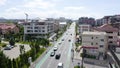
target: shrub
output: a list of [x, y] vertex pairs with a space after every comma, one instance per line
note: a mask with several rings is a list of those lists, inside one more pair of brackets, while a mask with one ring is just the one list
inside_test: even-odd
[[0, 46], [5, 47], [6, 47], [6, 44], [5, 43], [1, 43]]

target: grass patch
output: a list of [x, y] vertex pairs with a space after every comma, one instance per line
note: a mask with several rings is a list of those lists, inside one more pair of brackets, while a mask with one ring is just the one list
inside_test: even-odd
[[0, 43], [0, 46], [4, 47], [8, 44], [3, 43]]

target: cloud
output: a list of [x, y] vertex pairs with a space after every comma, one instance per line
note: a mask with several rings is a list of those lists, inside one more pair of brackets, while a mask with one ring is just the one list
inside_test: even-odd
[[5, 5], [5, 2], [8, 0], [0, 0], [0, 5]]
[[38, 0], [34, 0], [27, 2], [24, 6], [24, 7], [31, 8], [40, 8], [47, 9], [51, 7], [54, 7], [55, 5], [55, 3], [53, 3], [50, 1]]

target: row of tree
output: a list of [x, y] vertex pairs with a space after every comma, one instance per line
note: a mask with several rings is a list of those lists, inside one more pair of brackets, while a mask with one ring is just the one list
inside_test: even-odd
[[[45, 39], [38, 39], [33, 41], [32, 41], [30, 45], [31, 49], [30, 51], [26, 52], [25, 53], [25, 49], [24, 46], [26, 45], [20, 45], [20, 56], [16, 59], [12, 59], [12, 60], [5, 56], [1, 50], [0, 52], [0, 68], [29, 68], [30, 62], [29, 64], [28, 58], [31, 57], [32, 59], [30, 60], [34, 61], [35, 60], [44, 52], [45, 48], [43, 48], [47, 46], [49, 45], [49, 41]], [[39, 47], [42, 45], [44, 46], [44, 47]]]

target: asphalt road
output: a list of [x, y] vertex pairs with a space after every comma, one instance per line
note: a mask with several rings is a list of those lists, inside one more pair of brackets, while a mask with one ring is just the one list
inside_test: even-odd
[[[59, 40], [59, 41], [56, 42], [55, 46], [59, 47], [58, 48], [58, 50], [56, 51], [54, 56], [52, 57], [51, 58], [50, 54], [53, 50], [53, 48], [52, 48], [48, 51], [46, 55], [45, 54], [43, 58], [42, 56], [42, 59], [36, 64], [35, 68], [57, 68], [58, 63], [61, 62], [63, 63], [64, 67], [65, 68], [73, 68], [72, 65], [73, 67], [71, 59], [71, 55], [73, 55], [71, 51], [73, 45], [75, 40], [74, 37], [75, 39], [75, 25], [77, 24], [73, 23], [72, 23], [69, 29], [67, 29], [67, 30]], [[57, 54], [60, 53], [61, 55], [60, 59], [55, 59], [55, 55]], [[64, 39], [64, 41], [61, 40]], [[69, 41], [70, 40], [72, 41]], [[62, 44], [59, 44], [60, 43]]]

